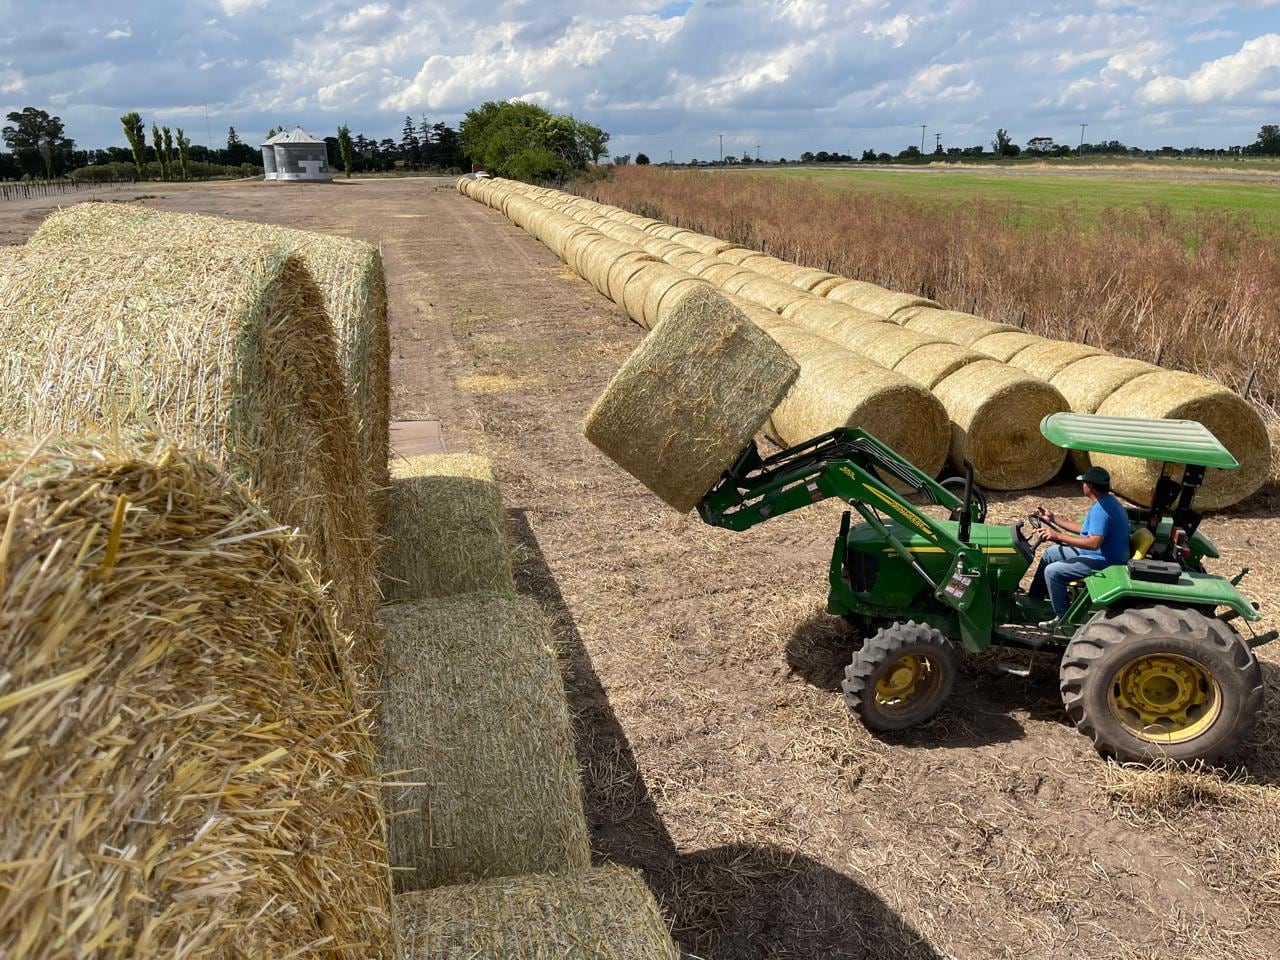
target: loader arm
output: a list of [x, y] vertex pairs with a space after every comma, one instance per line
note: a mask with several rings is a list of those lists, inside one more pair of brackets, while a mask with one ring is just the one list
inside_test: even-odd
[[[739, 531], [832, 497], [850, 505], [918, 575], [936, 598], [956, 611], [965, 643], [985, 647], [989, 642], [994, 604], [993, 592], [985, 584], [986, 560], [982, 550], [958, 538], [888, 485], [884, 477], [890, 476], [950, 511], [959, 520], [964, 502], [865, 431], [853, 428], [841, 428], [764, 459], [753, 442], [698, 505], [700, 517], [709, 524]], [[921, 534], [951, 557], [950, 571], [944, 581], [936, 582], [885, 524], [882, 513]]]

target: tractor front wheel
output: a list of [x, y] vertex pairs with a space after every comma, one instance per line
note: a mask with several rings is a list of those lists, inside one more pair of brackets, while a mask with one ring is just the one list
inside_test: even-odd
[[1186, 608], [1152, 606], [1101, 612], [1079, 630], [1066, 649], [1060, 668], [1060, 689], [1068, 715], [1082, 733], [1091, 739], [1099, 753], [1124, 761], [1143, 761], [1162, 757], [1182, 761], [1213, 758], [1234, 751], [1253, 726], [1263, 701], [1261, 669], [1252, 651], [1235, 631], [1216, 617]]
[[884, 627], [866, 640], [846, 670], [842, 687], [846, 703], [870, 730], [877, 732], [897, 731], [923, 723], [936, 715], [951, 692], [957, 668], [957, 657], [954, 646], [942, 633], [931, 627], [907, 620]]

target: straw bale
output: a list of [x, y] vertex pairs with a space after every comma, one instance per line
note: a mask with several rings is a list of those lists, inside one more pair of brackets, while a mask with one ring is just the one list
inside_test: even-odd
[[826, 297], [829, 292], [839, 286], [847, 282], [846, 278], [833, 275], [816, 283], [808, 290], [817, 296]]
[[985, 359], [982, 355], [970, 349], [948, 342], [925, 344], [905, 355], [893, 365], [894, 371], [930, 390], [943, 380], [963, 367]]
[[623, 306], [630, 318], [647, 329], [654, 328], [662, 317], [661, 307], [664, 297], [671, 296], [668, 302], [673, 303], [681, 290], [691, 287], [705, 285], [705, 281], [699, 280], [662, 262], [647, 263], [627, 280], [623, 292]]
[[732, 246], [720, 252], [717, 256], [721, 259], [729, 263], [742, 266], [746, 266], [748, 260], [766, 256], [758, 250], [739, 246]]
[[274, 226], [189, 214], [170, 213], [132, 204], [106, 203], [77, 203], [48, 217], [30, 240], [31, 244], [114, 250], [140, 233], [174, 235], [193, 230], [224, 245], [274, 242], [298, 256], [318, 288], [337, 341], [338, 353], [356, 419], [358, 452], [365, 471], [374, 523], [379, 526], [385, 514], [390, 408], [389, 338], [384, 268], [378, 248], [363, 241]]
[[1066, 453], [1046, 440], [1038, 430], [1043, 416], [1068, 409], [1062, 395], [1048, 384], [995, 361], [984, 360], [965, 365], [932, 388], [952, 420], [951, 463], [958, 471], [966, 458], [973, 463], [976, 483], [993, 490], [1027, 489], [1048, 482], [1061, 468]]
[[610, 266], [606, 280], [607, 295], [615, 303], [622, 307], [626, 285], [639, 271], [651, 265], [662, 263], [659, 259], [643, 251], [635, 251], [620, 257]]
[[996, 333], [1013, 331], [1018, 332], [1016, 327], [961, 312], [928, 308], [911, 308], [894, 317], [894, 322], [900, 323], [905, 327], [938, 336], [964, 346], [972, 346], [979, 340]]
[[935, 476], [945, 464], [950, 443], [950, 426], [945, 409], [931, 393], [903, 377], [787, 323], [781, 322], [768, 326], [767, 333], [799, 363], [800, 372], [797, 381], [771, 415], [767, 432], [785, 448], [840, 427], [863, 427], [929, 475]]
[[13, 959], [90, 957], [117, 960], [306, 955], [359, 960], [390, 957], [390, 885], [373, 745], [342, 663], [342, 639], [297, 538], [253, 501], [241, 483], [198, 454], [154, 438], [58, 441], [38, 447], [0, 440], [0, 750], [4, 786], [0, 838], [4, 877], [0, 908], [0, 955]]
[[389, 599], [421, 599], [481, 591], [511, 592], [515, 590], [510, 549], [500, 492], [489, 461], [485, 457], [462, 453], [419, 455], [394, 462], [386, 545], [383, 555], [384, 595]]
[[486, 957], [507, 960], [680, 960], [682, 954], [672, 940], [659, 906], [638, 872], [624, 867], [608, 865], [570, 874], [505, 878], [476, 884], [401, 894], [396, 898], [395, 943], [399, 960], [479, 960]]
[[104, 433], [118, 429], [151, 428], [185, 445], [206, 450], [240, 480], [251, 483], [263, 506], [282, 522], [301, 528], [336, 604], [341, 628], [356, 636], [351, 652], [360, 670], [376, 661], [378, 641], [374, 613], [378, 593], [370, 511], [352, 406], [324, 296], [301, 255], [290, 251], [274, 230], [240, 230], [212, 217], [182, 217], [180, 231], [160, 229], [173, 221], [143, 216], [120, 219], [105, 209], [58, 222], [64, 228], [105, 216], [112, 226], [80, 242], [56, 243], [52, 229], [0, 265], [0, 433], [33, 436]]
[[818, 332], [831, 331], [847, 326], [855, 326], [868, 323], [877, 324], [888, 322], [883, 317], [848, 305], [820, 299], [815, 296], [796, 301], [788, 306], [783, 312], [785, 318]]
[[648, 257], [647, 254], [637, 253], [631, 246], [605, 238], [584, 254], [582, 260], [582, 276], [590, 282], [603, 296], [609, 296], [608, 279], [614, 265], [631, 255]]
[[1043, 342], [1042, 338], [1016, 329], [1002, 329], [976, 341], [972, 345], [973, 349], [1002, 362], [1008, 362], [1021, 351]]
[[666, 262], [680, 270], [696, 275], [698, 270], [704, 268], [715, 265], [718, 261], [695, 250], [687, 248], [672, 252], [663, 257]]
[[777, 344], [709, 286], [700, 286], [684, 294], [628, 359], [588, 414], [584, 427], [585, 437], [679, 512], [691, 510], [758, 431], [799, 374], [797, 366]]
[[[1266, 426], [1256, 408], [1233, 391], [1203, 377], [1184, 372], [1161, 370], [1138, 377], [1113, 392], [1098, 408], [1099, 415], [1197, 421], [1209, 429], [1235, 457], [1241, 466], [1236, 471], [1209, 469], [1195, 501], [1200, 508], [1215, 509], [1232, 505], [1256, 493], [1268, 475], [1271, 459], [1270, 441]], [[1149, 506], [1152, 490], [1159, 475], [1159, 465], [1138, 458], [1092, 453], [1093, 462], [1109, 470], [1115, 492], [1135, 502]]]
[[730, 263], [716, 263], [704, 267], [697, 275], [723, 290], [724, 285], [737, 278], [744, 278], [740, 282], [750, 279], [753, 275], [748, 269]]
[[739, 285], [735, 292], [744, 297], [755, 301], [779, 313], [788, 307], [802, 300], [816, 299], [809, 294], [787, 283], [765, 277], [756, 276]]
[[723, 252], [735, 248], [735, 244], [711, 236], [695, 234], [692, 238], [687, 238], [683, 241], [688, 246], [710, 256], [720, 257]]
[[802, 278], [806, 278], [815, 271], [778, 258], [767, 255], [758, 259], [753, 259], [750, 265], [751, 269], [773, 280], [794, 286], [796, 281]]
[[387, 638], [382, 730], [383, 769], [398, 782], [387, 791], [390, 857], [396, 890], [422, 889], [500, 876], [586, 869], [590, 864], [590, 850], [566, 697], [547, 619], [536, 602], [529, 598], [482, 593], [384, 606], [381, 617]]
[[653, 227], [647, 231], [655, 236], [668, 240], [674, 240], [675, 235], [688, 232], [687, 230], [667, 224], [660, 224]]
[[939, 305], [925, 297], [891, 291], [877, 285], [860, 281], [848, 280], [829, 289], [825, 295], [830, 300], [857, 307], [885, 318], [893, 317], [898, 311], [917, 307], [928, 307], [935, 308]]
[[1127, 383], [1145, 374], [1157, 372], [1160, 368], [1139, 360], [1108, 355], [1086, 357], [1070, 364], [1052, 376], [1050, 381], [1065, 397], [1072, 411], [1078, 413], [1096, 413], [1101, 405], [1108, 397]]
[[1036, 343], [1027, 346], [1012, 356], [1008, 362], [1030, 374], [1045, 380], [1050, 380], [1059, 372], [1077, 361], [1088, 357], [1104, 355], [1104, 351], [1088, 345], [1066, 341], [1038, 339]]
[[797, 275], [790, 281], [792, 285], [818, 296], [823, 296], [815, 289], [821, 286], [824, 290], [832, 288], [844, 279], [823, 271], [814, 269], [805, 269], [803, 273]]
[[[956, 346], [938, 338], [889, 324], [890, 328], [883, 336], [876, 336], [859, 350], [865, 357], [891, 370], [903, 359], [912, 353], [926, 346], [944, 344], [952, 347]], [[870, 328], [868, 325], [859, 329], [858, 334]]]

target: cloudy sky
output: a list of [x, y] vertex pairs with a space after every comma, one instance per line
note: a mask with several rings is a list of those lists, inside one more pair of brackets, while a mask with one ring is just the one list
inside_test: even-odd
[[795, 157], [804, 150], [895, 150], [938, 132], [950, 147], [990, 142], [995, 127], [1006, 127], [1018, 143], [1043, 134], [1074, 145], [1085, 122], [1088, 140], [1116, 139], [1142, 146], [1252, 143], [1262, 122], [1280, 122], [1280, 1], [1159, 0], [1086, 2], [819, 0], [613, 0], [607, 4], [545, 0], [353, 0], [0, 0], [0, 102], [5, 112], [32, 104], [62, 116], [69, 134], [85, 147], [124, 143], [117, 117], [134, 108], [147, 120], [185, 127], [194, 142], [223, 143], [230, 124], [250, 143], [275, 124], [301, 124], [322, 137], [344, 122], [369, 136], [397, 136], [406, 114], [456, 123], [467, 108], [488, 99], [525, 98], [597, 123], [612, 133], [614, 151], [663, 159], [716, 158], [722, 133], [726, 152]]

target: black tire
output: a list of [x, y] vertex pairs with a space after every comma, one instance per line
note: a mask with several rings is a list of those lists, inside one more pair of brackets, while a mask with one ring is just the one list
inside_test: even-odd
[[[1150, 605], [1100, 613], [1079, 630], [1066, 649], [1060, 668], [1060, 691], [1069, 717], [1102, 755], [1125, 761], [1212, 759], [1233, 752], [1254, 726], [1263, 701], [1263, 682], [1257, 658], [1239, 635], [1221, 620], [1192, 609]], [[1160, 707], [1149, 721], [1138, 707]]]
[[[881, 629], [865, 641], [846, 669], [842, 689], [846, 703], [868, 729], [877, 732], [898, 731], [926, 722], [938, 713], [953, 688], [958, 661], [954, 646], [940, 631], [928, 626], [909, 621], [895, 623]], [[892, 679], [891, 670], [902, 666], [904, 659], [915, 657], [921, 669], [906, 699], [888, 697], [883, 688], [877, 693], [882, 680], [889, 684]], [[914, 666], [907, 668], [915, 675]]]

